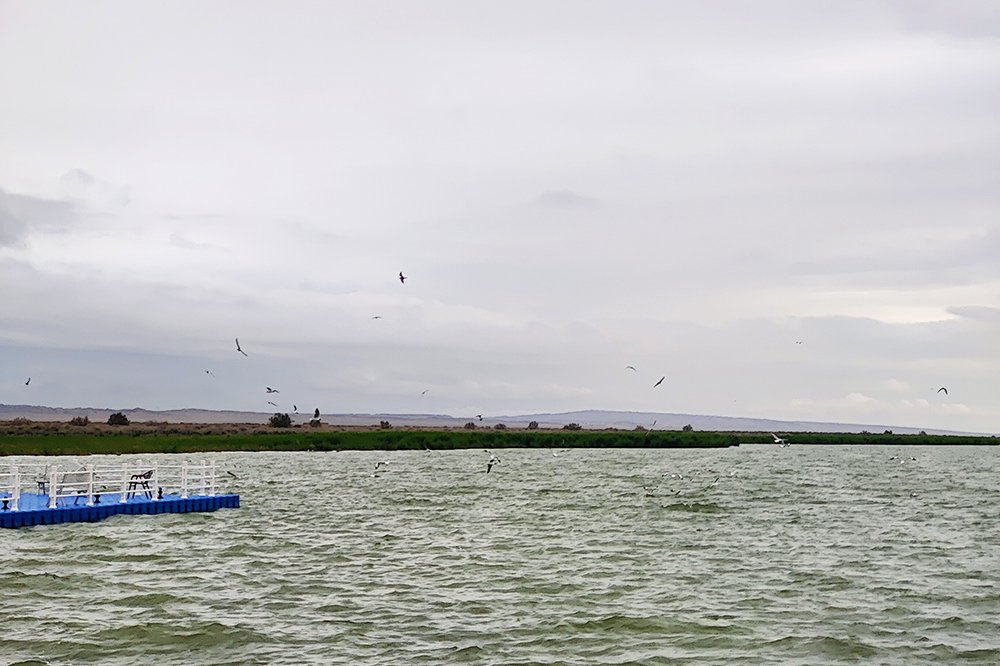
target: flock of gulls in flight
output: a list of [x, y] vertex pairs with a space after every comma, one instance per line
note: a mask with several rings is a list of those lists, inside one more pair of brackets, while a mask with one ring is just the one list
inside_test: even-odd
[[[486, 473], [490, 472], [495, 465], [501, 462], [497, 455], [487, 450], [491, 454], [486, 466]], [[780, 437], [774, 433], [770, 433], [776, 445], [783, 447], [789, 446], [789, 439]], [[388, 465], [390, 461], [383, 460], [377, 462], [371, 476], [376, 477], [380, 468]], [[237, 336], [235, 340], [236, 351], [246, 357], [250, 357], [242, 347]], [[281, 393], [278, 389], [265, 385], [265, 393], [269, 395]], [[651, 387], [656, 388], [662, 385], [666, 378], [663, 374]], [[399, 283], [404, 284], [408, 278], [401, 270], [398, 274]], [[633, 365], [626, 365], [624, 369], [638, 374], [638, 369]], [[949, 394], [948, 388], [943, 386], [936, 389], [937, 393]], [[319, 419], [320, 411], [317, 407], [314, 411], [314, 419]], [[274, 402], [268, 399], [267, 404], [276, 408], [281, 408]], [[431, 389], [423, 389], [420, 394], [421, 398], [426, 395]], [[383, 319], [382, 315], [372, 315], [371, 320]], [[206, 369], [205, 373], [212, 377], [216, 376], [211, 370]], [[29, 387], [32, 377], [28, 377], [24, 384]], [[804, 340], [796, 340], [795, 345], [804, 345]], [[298, 413], [298, 406], [293, 403], [293, 413]], [[483, 420], [483, 414], [477, 414], [476, 417], [479, 421]], [[709, 485], [713, 486], [717, 484], [720, 476]], [[552, 450], [552, 456], [558, 456], [556, 452]], [[651, 426], [657, 425], [655, 419]]]
[[[238, 338], [235, 338], [236, 351], [245, 357], [249, 357], [247, 353], [242, 347]], [[401, 270], [398, 274], [398, 279], [401, 284], [405, 284], [408, 277]], [[665, 380], [667, 376], [663, 375], [653, 384], [653, 388], [659, 387]], [[265, 389], [266, 394], [273, 394], [281, 392], [277, 389], [267, 386]], [[632, 365], [628, 365], [624, 369], [639, 373], [636, 367]], [[277, 408], [281, 408], [275, 402], [268, 400], [267, 404]], [[370, 318], [373, 320], [383, 319], [383, 315], [374, 315]], [[420, 392], [421, 397], [425, 396], [431, 389], [425, 389]], [[477, 414], [476, 417], [479, 421], [483, 421], [483, 414]], [[205, 373], [214, 377], [214, 373], [209, 370], [205, 370]], [[298, 413], [297, 405], [293, 405], [293, 412]], [[488, 470], [492, 468], [492, 465], [488, 465]], [[376, 464], [376, 471], [380, 467]], [[318, 418], [318, 409], [317, 409], [316, 418]], [[655, 426], [656, 421], [651, 424]], [[385, 460], [381, 463], [387, 464]], [[498, 458], [495, 462], [499, 462]]]

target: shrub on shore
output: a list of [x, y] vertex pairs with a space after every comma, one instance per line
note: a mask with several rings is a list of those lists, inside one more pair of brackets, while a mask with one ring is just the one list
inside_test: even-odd
[[291, 417], [286, 413], [276, 413], [270, 417], [268, 422], [271, 427], [280, 428], [289, 428], [291, 425]]
[[130, 421], [124, 413], [120, 412], [117, 412], [112, 414], [108, 417], [107, 424], [111, 426], [125, 426], [129, 425]]
[[582, 430], [582, 426], [577, 423], [569, 423], [565, 425], [564, 424], [563, 429], [566, 430], [577, 431]]
[[70, 425], [77, 426], [87, 426], [90, 422], [89, 417], [85, 416], [77, 416], [72, 418], [69, 422]]
[[537, 430], [539, 427], [539, 423], [536, 421], [530, 421], [528, 425], [528, 429], [531, 430]]

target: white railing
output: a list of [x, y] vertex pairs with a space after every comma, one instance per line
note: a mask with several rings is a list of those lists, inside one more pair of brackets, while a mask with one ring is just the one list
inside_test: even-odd
[[10, 472], [0, 472], [0, 506], [15, 511], [19, 510], [19, 505], [21, 485], [20, 469], [14, 464], [10, 464]]
[[0, 471], [0, 510], [21, 510], [23, 495], [46, 496], [48, 508], [53, 509], [60, 505], [59, 500], [73, 499], [73, 505], [83, 499], [88, 507], [100, 502], [102, 495], [118, 493], [117, 501], [123, 504], [134, 498], [143, 498], [153, 501], [162, 500], [164, 494], [179, 494], [182, 499], [191, 496], [215, 496], [218, 484], [216, 462], [203, 461], [193, 463], [184, 461], [179, 464], [160, 464], [124, 463], [118, 466], [98, 465], [61, 469], [55, 465], [18, 465], [12, 462], [7, 472]]

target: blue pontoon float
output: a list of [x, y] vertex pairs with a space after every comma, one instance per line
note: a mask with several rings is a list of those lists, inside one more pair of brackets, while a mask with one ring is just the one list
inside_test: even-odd
[[218, 493], [215, 462], [183, 463], [176, 465], [143, 465], [134, 463], [115, 466], [79, 466], [69, 469], [53, 466], [11, 464], [8, 471], [0, 471], [0, 528], [12, 528], [73, 522], [93, 522], [117, 515], [135, 515], [216, 511], [221, 508], [239, 508], [239, 494]]

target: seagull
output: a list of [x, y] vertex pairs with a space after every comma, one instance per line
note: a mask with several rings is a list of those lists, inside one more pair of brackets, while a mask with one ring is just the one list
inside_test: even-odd
[[370, 475], [370, 477], [375, 478], [378, 476], [378, 471], [381, 466], [387, 466], [389, 463], [389, 461], [381, 460], [383, 461], [376, 461], [373, 472]]
[[405, 280], [408, 278], [401, 272], [399, 274], [399, 281], [403, 284], [405, 284]]
[[270, 387], [266, 387], [266, 393], [270, 394], [275, 393], [279, 393], [280, 391], [276, 389], [274, 389]]
[[298, 411], [297, 405], [293, 404], [293, 410], [296, 414]]
[[320, 418], [320, 412], [318, 408], [316, 408], [314, 412], [314, 417], [312, 417], [316, 419]]
[[789, 444], [787, 440], [779, 437], [773, 433], [770, 433], [774, 440], [774, 443], [779, 445], [786, 448]]
[[479, 415], [476, 415], [479, 421], [482, 421], [483, 419], [483, 415], [481, 414], [477, 414]]
[[948, 389], [945, 387], [939, 387], [936, 392], [941, 393], [939, 392], [944, 392], [946, 396], [947, 394], [948, 396]]
[[501, 461], [499, 457], [495, 454], [492, 454], [490, 459], [487, 463], [487, 467], [486, 474], [490, 473], [491, 469], [495, 464], [499, 464]]
[[800, 340], [798, 340], [794, 342], [796, 343], [794, 344], [798, 345], [802, 345], [804, 341]]
[[429, 390], [430, 389], [426, 389], [421, 392], [421, 396], [424, 396]]
[[25, 383], [25, 386], [28, 386], [30, 384], [31, 378], [30, 376]]
[[665, 376], [662, 376], [653, 386], [653, 388], [655, 388], [659, 386], [665, 380]]
[[213, 372], [209, 370], [205, 370], [205, 373], [213, 377], [214, 377], [214, 373]]
[[383, 318], [383, 316], [381, 315], [375, 315], [370, 318], [373, 320], [375, 320]]
[[235, 479], [238, 479], [239, 477], [228, 469], [226, 473], [231, 477]]
[[271, 401], [267, 401], [267, 404], [277, 407], [279, 406], [275, 403]]
[[248, 356], [245, 351], [243, 351], [240, 345], [238, 338], [236, 338], [236, 349], [237, 351], [245, 356]]
[[634, 371], [632, 372], [637, 372], [637, 370], [634, 366], [630, 365], [625, 366], [625, 369], [630, 370]]

